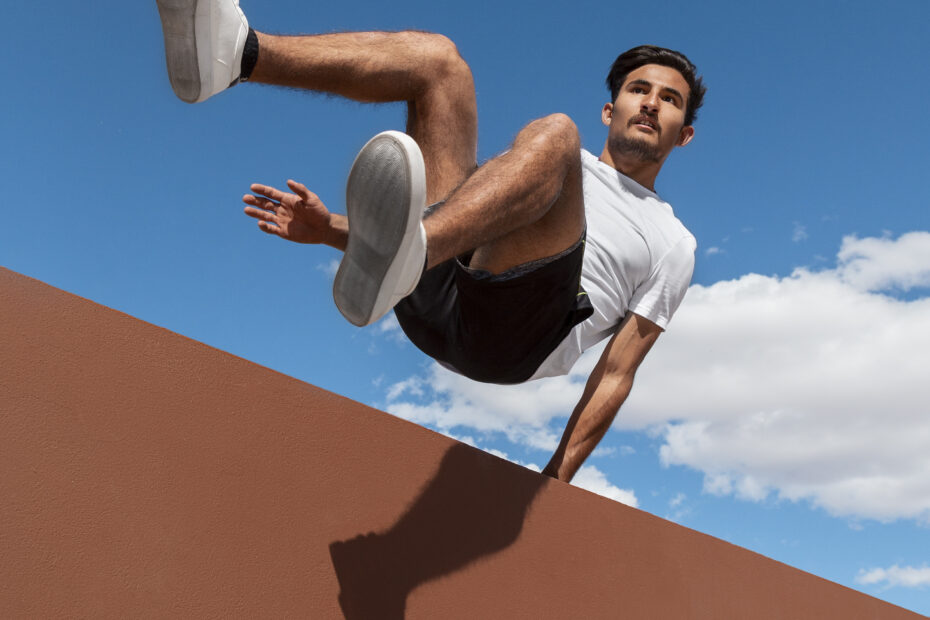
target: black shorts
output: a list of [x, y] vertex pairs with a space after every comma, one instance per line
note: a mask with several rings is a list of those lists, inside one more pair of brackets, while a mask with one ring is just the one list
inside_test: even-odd
[[574, 246], [556, 256], [521, 265], [500, 274], [466, 268], [469, 256], [447, 261], [424, 273], [415, 291], [394, 307], [395, 314], [405, 334], [424, 353], [474, 380], [491, 383], [510, 384], [526, 381], [576, 325], [591, 316], [593, 309], [580, 283], [585, 241], [583, 236]]

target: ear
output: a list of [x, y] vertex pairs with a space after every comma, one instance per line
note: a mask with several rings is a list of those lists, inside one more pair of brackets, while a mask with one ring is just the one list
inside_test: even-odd
[[601, 118], [604, 125], [609, 126], [612, 118], [613, 104], [611, 103], [607, 103], [603, 106]]
[[686, 126], [681, 129], [675, 146], [684, 146], [688, 144], [694, 137], [694, 130], [693, 126]]

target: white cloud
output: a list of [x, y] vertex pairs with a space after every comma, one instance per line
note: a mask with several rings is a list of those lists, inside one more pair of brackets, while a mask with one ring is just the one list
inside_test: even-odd
[[893, 587], [921, 588], [930, 586], [930, 566], [916, 567], [894, 565], [888, 568], [876, 568], [866, 571], [862, 570], [856, 578], [856, 582], [862, 585], [880, 585], [885, 589]]
[[681, 522], [685, 516], [689, 515], [691, 511], [685, 504], [687, 497], [684, 493], [678, 492], [668, 503], [671, 512], [665, 515], [666, 519], [677, 522]]
[[334, 279], [339, 267], [340, 261], [337, 259], [333, 259], [325, 263], [321, 263], [316, 265], [316, 269], [324, 273], [330, 280]]
[[374, 333], [384, 337], [390, 341], [401, 344], [406, 344], [408, 341], [400, 326], [399, 322], [394, 312], [389, 312], [373, 326]]
[[930, 380], [930, 297], [904, 301], [875, 292], [877, 286], [896, 286], [930, 279], [930, 259], [919, 265], [908, 257], [930, 251], [930, 233], [911, 233], [896, 241], [846, 238], [837, 269], [815, 272], [800, 269], [787, 278], [751, 275], [707, 287], [693, 286], [670, 330], [645, 363], [619, 424], [634, 429], [662, 423], [665, 441], [660, 453], [664, 464], [689, 466], [705, 473], [705, 491], [757, 501], [773, 496], [791, 500], [806, 499], [836, 515], [884, 520], [903, 518], [930, 521]]
[[[616, 423], [619, 428], [649, 432], [663, 441], [660, 454], [663, 464], [688, 466], [704, 473], [704, 491], [757, 502], [770, 497], [809, 501], [837, 516], [883, 520], [907, 518], [930, 522], [930, 383], [930, 296], [905, 301], [882, 293], [890, 288], [905, 290], [930, 284], [930, 233], [916, 232], [895, 239], [845, 239], [835, 269], [816, 271], [799, 269], [786, 278], [753, 274], [707, 286], [693, 286], [678, 314], [638, 373], [635, 386]], [[475, 383], [433, 365], [423, 379], [423, 398], [391, 398], [389, 412], [445, 430], [460, 427], [505, 434], [512, 441], [552, 451], [562, 429], [601, 350], [586, 352], [569, 376], [516, 386], [491, 386]]]
[[[555, 378], [517, 386], [497, 386], [477, 383], [444, 369], [437, 364], [432, 364], [425, 379], [413, 377], [389, 387], [387, 411], [405, 419], [438, 428], [443, 434], [478, 448], [475, 440], [469, 435], [459, 436], [450, 430], [454, 428], [471, 428], [483, 433], [502, 432], [512, 441], [550, 452], [556, 448], [559, 437], [548, 425], [551, 419], [567, 416], [579, 398], [583, 385], [577, 381], [579, 372], [587, 373], [596, 361], [596, 357], [576, 366], [571, 377]], [[573, 485], [633, 507], [639, 506], [634, 490], [622, 489], [610, 483], [604, 473], [594, 465], [583, 465], [572, 480]], [[484, 450], [537, 472], [542, 469], [535, 463], [525, 463], [495, 449]], [[424, 388], [430, 392], [426, 405], [397, 401], [403, 396], [424, 394]], [[626, 454], [636, 451], [624, 445], [620, 450]], [[598, 448], [601, 453], [611, 454], [610, 448]]]
[[380, 333], [389, 333], [400, 332], [401, 330], [398, 320], [393, 312], [390, 312], [377, 323], [377, 328]]
[[470, 446], [478, 448], [476, 440], [470, 435], [460, 436], [447, 431], [441, 433], [450, 438], [466, 444]]
[[391, 401], [395, 400], [401, 396], [407, 394], [413, 396], [419, 396], [423, 395], [423, 380], [417, 376], [413, 376], [403, 381], [393, 384], [388, 388], [387, 395], [387, 399]]
[[807, 239], [808, 235], [807, 230], [805, 226], [795, 221], [792, 236], [792, 241], [796, 243], [800, 242]]
[[898, 289], [906, 291], [919, 287], [930, 287], [930, 232], [912, 232], [903, 235], [896, 240], [887, 237], [858, 239], [854, 235], [844, 238], [838, 257], [840, 277], [851, 285], [861, 290], [877, 291], [881, 290]]
[[419, 384], [426, 391], [416, 399], [403, 398], [408, 385], [417, 384], [411, 379], [389, 389], [386, 411], [408, 420], [435, 427], [443, 431], [465, 427], [485, 433], [498, 432], [505, 434], [509, 440], [550, 452], [557, 446], [561, 430], [550, 427], [549, 422], [554, 419], [567, 417], [580, 397], [583, 386], [574, 368], [571, 376], [513, 386], [501, 386], [477, 383], [445, 369], [434, 363], [429, 368]]
[[638, 501], [633, 491], [619, 488], [609, 482], [605, 474], [594, 466], [588, 465], [584, 465], [578, 471], [572, 481], [573, 485], [633, 507], [638, 507]]
[[724, 252], [721, 248], [716, 246], [713, 246], [704, 251], [706, 256], [711, 256], [719, 254], [724, 253]]

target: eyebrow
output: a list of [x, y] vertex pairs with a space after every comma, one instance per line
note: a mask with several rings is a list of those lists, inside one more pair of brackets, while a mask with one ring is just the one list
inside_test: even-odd
[[[646, 86], [651, 88], [655, 85], [646, 80], [642, 79], [636, 79], [629, 82], [628, 86], [637, 85]], [[678, 90], [668, 86], [663, 86], [662, 89], [671, 93], [678, 97], [680, 101], [684, 101], [684, 97]]]

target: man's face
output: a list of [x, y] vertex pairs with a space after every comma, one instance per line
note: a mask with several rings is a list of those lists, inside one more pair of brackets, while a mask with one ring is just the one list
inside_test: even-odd
[[647, 64], [631, 72], [627, 77], [615, 101], [604, 106], [601, 119], [608, 127], [608, 148], [615, 156], [633, 157], [641, 161], [662, 163], [675, 146], [687, 144], [693, 135], [693, 128], [684, 126], [684, 119], [689, 89], [688, 83], [677, 70], [661, 65]]

